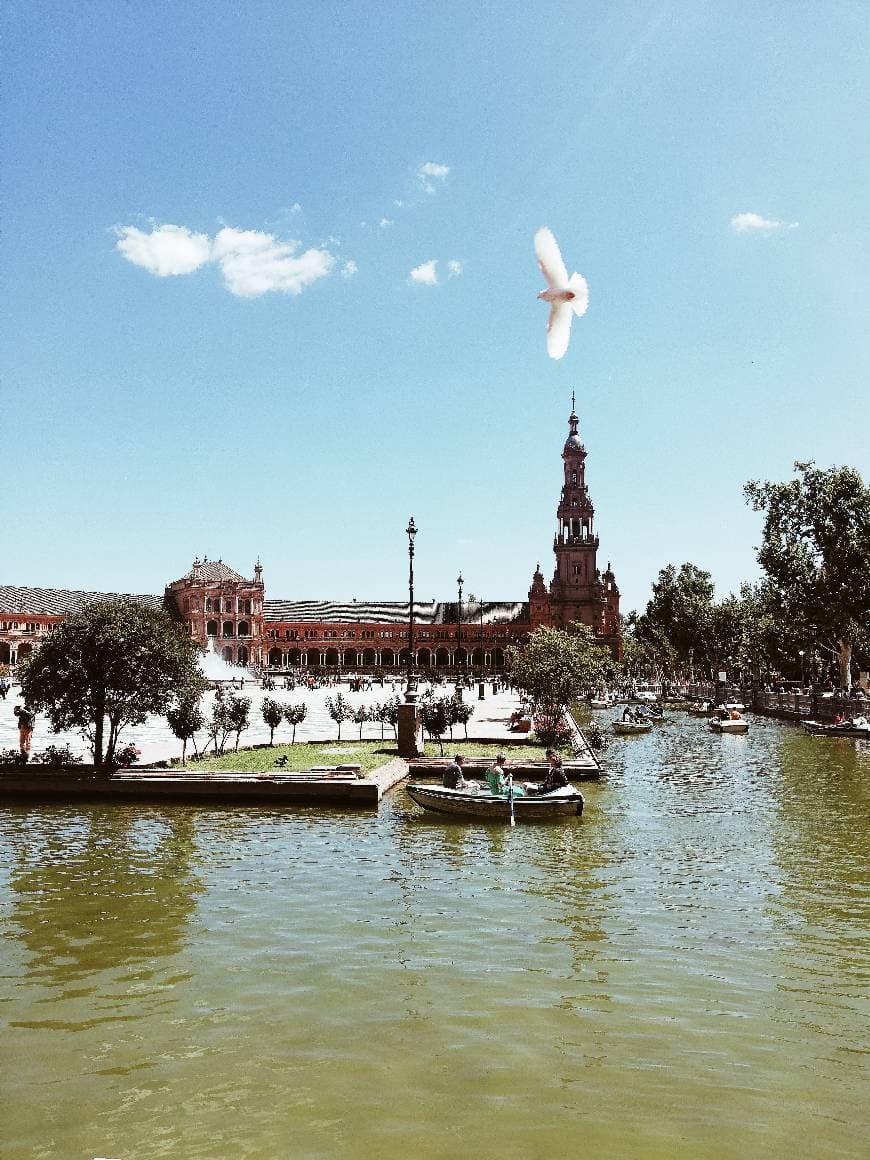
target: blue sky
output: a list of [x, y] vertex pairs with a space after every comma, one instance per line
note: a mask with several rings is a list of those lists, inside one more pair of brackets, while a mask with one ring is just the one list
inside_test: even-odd
[[[259, 553], [272, 597], [403, 598], [408, 515], [419, 523], [416, 564], [420, 597], [452, 598], [460, 569], [468, 591], [489, 599], [524, 598], [537, 560], [549, 576], [567, 416], [575, 389], [604, 566], [611, 559], [626, 609], [643, 606], [659, 568], [688, 560], [711, 571], [722, 595], [754, 575], [759, 522], [741, 499], [746, 479], [788, 477], [794, 459], [853, 465], [869, 478], [870, 16], [866, 3], [590, 3], [524, 4], [68, 3], [10, 0], [3, 7], [2, 192], [4, 515], [0, 529], [0, 579], [11, 584], [157, 592], [203, 552], [249, 574]], [[554, 230], [569, 268], [587, 277], [591, 301], [561, 362], [548, 359], [532, 235], [544, 223]]]

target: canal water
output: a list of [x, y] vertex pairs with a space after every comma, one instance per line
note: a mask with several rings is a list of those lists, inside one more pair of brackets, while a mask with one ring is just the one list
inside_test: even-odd
[[613, 739], [606, 754], [607, 780], [585, 787], [586, 815], [558, 825], [510, 828], [426, 817], [399, 789], [374, 814], [300, 808], [282, 810], [56, 806], [0, 809], [0, 1018], [0, 1152], [5, 1160], [360, 1158], [546, 1158], [572, 1156], [694, 1160], [868, 1156], [868, 815], [870, 751], [863, 743], [807, 738], [790, 725], [754, 717], [748, 737], [715, 737], [699, 721], [674, 714], [648, 737]]

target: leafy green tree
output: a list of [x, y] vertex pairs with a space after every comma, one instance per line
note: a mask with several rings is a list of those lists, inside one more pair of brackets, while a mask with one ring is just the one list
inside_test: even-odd
[[249, 728], [250, 724], [250, 717], [251, 699], [231, 694], [226, 702], [227, 723], [230, 727], [230, 732], [236, 734], [235, 750], [238, 750], [241, 732]]
[[678, 568], [671, 564], [660, 570], [657, 581], [652, 584], [652, 596], [644, 612], [636, 618], [636, 637], [655, 659], [657, 679], [678, 667], [685, 673], [692, 652], [695, 671], [711, 673], [716, 659], [713, 632], [714, 587], [710, 574], [687, 561]]
[[794, 463], [796, 478], [782, 483], [750, 481], [743, 490], [747, 501], [754, 511], [763, 512], [765, 519], [758, 559], [784, 614], [807, 641], [812, 635], [815, 626], [819, 643], [837, 659], [841, 687], [850, 688], [852, 651], [870, 617], [870, 491], [857, 471], [847, 467], [817, 468], [812, 461]]
[[362, 733], [364, 724], [370, 720], [370, 714], [366, 706], [361, 704], [353, 711], [353, 720], [359, 727], [359, 740], [362, 741]]
[[232, 722], [228, 704], [220, 687], [216, 693], [210, 716], [207, 723], [208, 737], [212, 742], [214, 754], [223, 754], [227, 740], [232, 732]]
[[46, 712], [54, 730], [77, 729], [91, 743], [96, 771], [112, 772], [119, 734], [125, 727], [143, 723], [149, 714], [164, 715], [173, 702], [196, 699], [207, 686], [198, 666], [199, 648], [167, 614], [132, 601], [118, 600], [97, 601], [63, 621], [20, 668], [23, 697], [36, 709]]
[[401, 699], [397, 694], [379, 706], [379, 710], [384, 716], [377, 718], [391, 726], [394, 732], [394, 736], [397, 740], [397, 733], [399, 713], [399, 708], [401, 704]]
[[285, 716], [285, 706], [274, 699], [269, 697], [264, 697], [261, 707], [261, 711], [264, 722], [270, 729], [270, 739], [269, 743], [270, 747], [273, 745], [274, 731], [281, 723]]
[[443, 735], [449, 728], [452, 711], [452, 697], [441, 697], [427, 696], [419, 703], [423, 726], [430, 737], [438, 741], [441, 755], [443, 755]]
[[297, 704], [289, 704], [285, 706], [284, 711], [285, 718], [292, 727], [292, 739], [291, 744], [295, 744], [295, 735], [297, 726], [303, 723], [307, 716], [308, 709], [306, 703], [302, 702]]
[[464, 728], [465, 738], [467, 741], [468, 737], [467, 725], [474, 713], [474, 706], [460, 698], [454, 696], [453, 720], [452, 724], [462, 724]]
[[538, 628], [523, 645], [509, 647], [506, 657], [506, 672], [509, 683], [524, 693], [531, 702], [533, 717], [559, 723], [571, 705], [585, 694], [606, 684], [612, 676], [614, 667], [608, 650], [597, 643], [593, 631], [587, 626], [575, 623], [569, 632], [554, 628]]
[[193, 740], [195, 757], [199, 756], [196, 745], [195, 733], [204, 727], [205, 719], [197, 696], [183, 699], [167, 709], [165, 715], [170, 728], [174, 735], [183, 742], [182, 764], [186, 763], [186, 748], [188, 741]]
[[335, 698], [326, 698], [325, 705], [328, 713], [331, 718], [338, 726], [338, 740], [341, 741], [341, 726], [344, 721], [348, 721], [353, 719], [354, 713], [352, 706], [340, 692]]

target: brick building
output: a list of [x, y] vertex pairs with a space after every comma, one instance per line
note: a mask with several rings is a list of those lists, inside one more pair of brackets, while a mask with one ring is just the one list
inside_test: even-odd
[[[408, 633], [408, 602], [342, 602], [267, 599], [261, 563], [256, 563], [250, 580], [220, 561], [196, 558], [189, 572], [166, 586], [163, 596], [140, 595], [128, 597], [155, 607], [163, 606], [187, 626], [192, 638], [230, 663], [279, 671], [307, 667], [359, 669], [404, 667], [407, 663]], [[562, 449], [563, 477], [553, 547], [556, 568], [548, 588], [538, 564], [526, 602], [415, 602], [414, 660], [419, 669], [473, 668], [479, 671], [502, 668], [506, 649], [543, 624], [564, 628], [576, 620], [588, 625], [616, 657], [620, 654], [619, 593], [610, 564], [602, 575], [597, 565], [598, 538], [594, 530], [594, 510], [585, 480], [586, 451], [578, 431], [578, 419], [572, 405], [568, 436]], [[0, 663], [14, 664], [23, 659], [56, 624], [91, 601], [120, 594], [0, 586]]]

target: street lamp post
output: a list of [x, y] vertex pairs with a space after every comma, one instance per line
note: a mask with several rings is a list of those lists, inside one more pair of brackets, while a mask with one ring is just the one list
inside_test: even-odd
[[480, 668], [478, 690], [478, 700], [485, 700], [485, 686], [484, 682], [485, 674], [485, 651], [484, 628], [484, 610], [482, 598], [478, 598], [479, 606], [480, 634], [480, 642], [479, 646], [480, 654]]
[[461, 572], [457, 578], [458, 592], [458, 612], [457, 641], [456, 662], [457, 666], [456, 683], [456, 691], [458, 696], [462, 696], [461, 674], [462, 676], [462, 664], [460, 656], [462, 644], [462, 598], [464, 581]]
[[816, 682], [816, 656], [818, 628], [816, 624], [812, 623], [807, 626], [812, 639], [812, 648], [810, 656], [810, 684], [814, 689]]
[[804, 660], [805, 652], [802, 648], [799, 652], [801, 671], [801, 686], [802, 692], [804, 687]]
[[414, 542], [417, 529], [412, 515], [406, 530], [408, 538], [409, 562], [409, 601], [407, 683], [405, 698], [406, 703], [412, 704], [416, 702], [417, 696], [417, 689], [414, 674], [414, 665], [413, 661], [414, 649]]

